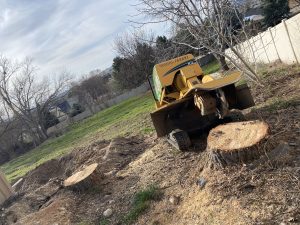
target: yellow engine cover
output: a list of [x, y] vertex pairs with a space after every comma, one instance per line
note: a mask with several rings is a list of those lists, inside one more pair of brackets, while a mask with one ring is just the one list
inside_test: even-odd
[[[159, 64], [154, 65], [153, 74], [156, 74], [158, 77], [162, 87], [166, 87], [167, 86], [172, 85], [175, 75], [178, 71], [179, 70], [175, 68], [185, 63], [194, 59], [194, 57], [192, 54], [188, 54]], [[184, 74], [184, 77], [187, 78], [203, 74], [201, 67], [197, 63], [193, 63], [195, 64], [188, 65], [180, 69]]]

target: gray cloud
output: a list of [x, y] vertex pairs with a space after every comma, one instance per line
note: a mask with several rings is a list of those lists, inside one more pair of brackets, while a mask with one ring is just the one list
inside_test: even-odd
[[[116, 34], [124, 31], [130, 27], [127, 21], [129, 15], [135, 13], [133, 8], [130, 4], [134, 1], [114, 0], [51, 0], [47, 1], [43, 0], [0, 0], [0, 53], [15, 58], [32, 57], [40, 69], [41, 75], [46, 75], [61, 70], [62, 68], [67, 69], [77, 74], [83, 73], [98, 68], [104, 69], [111, 65], [115, 53], [112, 48], [112, 44]], [[160, 33], [161, 26], [153, 27]]]

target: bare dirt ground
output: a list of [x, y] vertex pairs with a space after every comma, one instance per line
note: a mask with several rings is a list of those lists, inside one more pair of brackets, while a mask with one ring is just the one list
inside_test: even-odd
[[[152, 201], [149, 208], [136, 220], [134, 224], [176, 225], [211, 224], [300, 224], [300, 80], [300, 73], [291, 68], [280, 72], [272, 71], [266, 74], [264, 78], [264, 87], [253, 86], [252, 88], [257, 106], [244, 112], [247, 120], [259, 119], [268, 123], [270, 127], [270, 134], [262, 150], [266, 152], [258, 160], [218, 170], [206, 168], [205, 163], [206, 134], [198, 135], [196, 144], [187, 152], [180, 152], [175, 150], [166, 143], [164, 139], [157, 139], [153, 134], [143, 138], [138, 136], [116, 138], [110, 141], [95, 141], [86, 147], [76, 149], [71, 153], [59, 159], [52, 160], [40, 166], [26, 175], [16, 190], [18, 194], [3, 205], [1, 210], [0, 224], [38, 224], [42, 225], [65, 224], [123, 224], [122, 218], [131, 208], [134, 195], [142, 189], [154, 184], [158, 186], [162, 194], [159, 199]], [[77, 192], [61, 187], [61, 181], [73, 173], [94, 162], [99, 163], [100, 168], [104, 175], [100, 185], [83, 192]], [[102, 214], [108, 208], [112, 209], [112, 215], [105, 219]], [[204, 185], [199, 185], [199, 179], [207, 181]], [[177, 201], [170, 201], [173, 197]]]

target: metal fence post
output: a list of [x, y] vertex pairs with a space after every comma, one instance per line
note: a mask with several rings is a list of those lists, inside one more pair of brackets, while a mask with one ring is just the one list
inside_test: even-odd
[[270, 33], [273, 44], [275, 48], [278, 59], [278, 61], [279, 59], [281, 63], [282, 61], [278, 52], [278, 51], [274, 38], [271, 28], [268, 29], [268, 30]]
[[263, 46], [264, 51], [268, 61], [269, 64], [270, 62], [270, 60], [268, 55], [266, 49], [265, 45], [263, 41], [262, 34], [263, 33], [259, 32], [260, 39]]
[[286, 23], [286, 19], [282, 20], [282, 22], [285, 28], [288, 38], [290, 45], [291, 46], [294, 57], [297, 63], [300, 64], [298, 59], [293, 45], [290, 37], [290, 32], [289, 34], [288, 28]]

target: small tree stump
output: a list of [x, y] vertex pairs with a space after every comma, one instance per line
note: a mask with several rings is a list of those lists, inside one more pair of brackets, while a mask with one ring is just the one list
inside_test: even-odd
[[76, 191], [84, 191], [90, 188], [94, 188], [98, 186], [103, 176], [101, 172], [97, 170], [98, 168], [98, 163], [94, 163], [86, 167], [82, 170], [76, 173], [64, 180], [63, 184], [64, 186]]
[[211, 130], [208, 136], [207, 143], [207, 150], [211, 166], [223, 167], [229, 165], [240, 162], [245, 162], [257, 158], [261, 153], [261, 144], [268, 134], [268, 125], [264, 122], [256, 120], [257, 121], [250, 121], [238, 122], [230, 123], [218, 126]]

